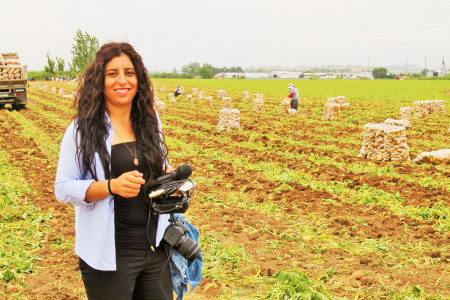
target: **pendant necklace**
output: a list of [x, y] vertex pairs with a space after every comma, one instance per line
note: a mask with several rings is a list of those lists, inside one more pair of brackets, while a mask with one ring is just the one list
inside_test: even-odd
[[[134, 165], [137, 166], [138, 166], [139, 162], [137, 157], [137, 153], [135, 145], [135, 141], [133, 141], [134, 151], [134, 155], [133, 153], [129, 147], [128, 146], [126, 142], [124, 142], [125, 145], [131, 154], [134, 158]], [[116, 130], [115, 133], [117, 133], [118, 137], [122, 140], [122, 142], [124, 141], [118, 133]]]

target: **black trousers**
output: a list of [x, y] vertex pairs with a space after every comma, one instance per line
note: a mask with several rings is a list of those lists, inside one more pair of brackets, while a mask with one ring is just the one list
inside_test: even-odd
[[117, 263], [117, 271], [103, 271], [97, 270], [91, 267], [80, 258], [79, 264], [88, 299], [91, 300], [164, 300], [168, 299], [173, 300], [173, 287], [168, 257], [163, 245], [153, 251], [151, 249], [143, 250], [128, 249], [124, 250], [117, 249], [116, 257]]
[[290, 103], [291, 110], [292, 109], [293, 109], [297, 110], [298, 108], [298, 104], [299, 100], [297, 99], [292, 99]]

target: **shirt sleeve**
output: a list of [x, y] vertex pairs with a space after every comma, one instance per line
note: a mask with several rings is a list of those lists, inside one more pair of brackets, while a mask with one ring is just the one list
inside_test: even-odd
[[[162, 129], [162, 123], [159, 116], [157, 112], [155, 111], [157, 118], [158, 124], [158, 128], [161, 140], [163, 140]], [[163, 164], [166, 168], [172, 166], [168, 163], [167, 159], [165, 159]], [[161, 144], [161, 148], [165, 151], [164, 144]]]
[[90, 207], [94, 205], [94, 202], [88, 203], [84, 201], [86, 193], [89, 187], [95, 180], [93, 179], [82, 179], [82, 172], [76, 161], [75, 125], [73, 121], [67, 129], [65, 133], [61, 144], [57, 172], [54, 186], [56, 199], [63, 203], [69, 203], [75, 206]]

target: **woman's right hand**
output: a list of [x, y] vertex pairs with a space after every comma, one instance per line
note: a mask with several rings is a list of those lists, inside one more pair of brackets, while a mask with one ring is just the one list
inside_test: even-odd
[[145, 180], [142, 178], [143, 174], [136, 170], [121, 174], [122, 175], [115, 179], [111, 179], [110, 184], [111, 192], [119, 195], [126, 198], [136, 197], [140, 191], [141, 185], [145, 183]]

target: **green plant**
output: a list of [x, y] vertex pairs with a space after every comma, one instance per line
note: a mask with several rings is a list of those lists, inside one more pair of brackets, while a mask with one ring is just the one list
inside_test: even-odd
[[273, 287], [271, 292], [266, 294], [265, 299], [286, 299], [299, 300], [304, 299], [317, 300], [321, 300], [332, 299], [326, 294], [328, 294], [326, 290], [322, 287], [311, 282], [306, 275], [301, 273], [297, 271], [288, 272], [284, 271], [278, 271], [273, 277], [278, 280]]

